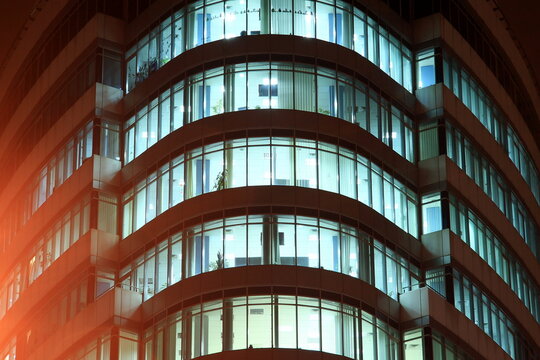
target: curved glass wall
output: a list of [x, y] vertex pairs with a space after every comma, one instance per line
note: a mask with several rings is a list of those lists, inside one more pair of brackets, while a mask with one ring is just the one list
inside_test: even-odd
[[414, 192], [370, 160], [346, 148], [324, 142], [306, 139], [278, 137], [255, 137], [230, 140], [211, 144], [191, 150], [174, 158], [123, 194], [123, 237], [126, 237], [171, 207], [187, 199], [206, 193], [223, 189], [248, 186], [264, 186], [273, 185], [306, 187], [334, 192], [355, 199], [372, 208], [412, 236], [417, 237], [417, 197]]
[[36, 240], [34, 246], [23, 257], [20, 261], [13, 266], [13, 270], [7, 276], [0, 284], [0, 320], [19, 298], [22, 292], [44, 273], [57, 259], [89, 230], [90, 212], [90, 197], [85, 197], [71, 209], [65, 213], [52, 225], [43, 232], [44, 236]]
[[[17, 332], [27, 334], [25, 341], [26, 349], [31, 350], [33, 352], [38, 349], [60, 329], [73, 320], [91, 304], [93, 303], [94, 292], [88, 290], [96, 287], [94, 280], [90, 274], [76, 280], [68, 279], [64, 278], [62, 281], [63, 289], [54, 289], [52, 302], [40, 308], [40, 310], [32, 312], [32, 321]], [[25, 358], [33, 358], [30, 352], [25, 352]], [[35, 352], [36, 355], [41, 352]]]
[[225, 268], [266, 264], [301, 266], [317, 268], [338, 272], [361, 279], [371, 284], [396, 300], [399, 294], [417, 288], [420, 281], [420, 270], [407, 259], [382, 243], [353, 227], [331, 221], [309, 217], [289, 215], [251, 215], [221, 219], [191, 227], [173, 235], [149, 249], [120, 272], [123, 287], [143, 293], [146, 300], [171, 285], [183, 279], [202, 273]]
[[[114, 328], [100, 334], [92, 340], [84, 344], [78, 345], [69, 355], [65, 355], [65, 360], [102, 360], [114, 358], [121, 360], [135, 360], [139, 359], [139, 335], [131, 330], [125, 330], [121, 328]], [[114, 350], [115, 344], [115, 338], [117, 338], [117, 351]], [[173, 355], [168, 359], [179, 359]]]
[[57, 190], [65, 182], [82, 166], [84, 162], [98, 152], [97, 145], [93, 144], [94, 139], [99, 139], [100, 146], [99, 155], [117, 160], [120, 160], [120, 142], [119, 125], [103, 120], [93, 120], [84, 125], [57, 150], [33, 177], [21, 195], [13, 201], [8, 211], [4, 214], [0, 223], [0, 252], [5, 252], [17, 233], [41, 207]]
[[[52, 224], [40, 232], [41, 236], [31, 242], [35, 244], [27, 250], [16, 263], [12, 266], [13, 270], [9, 272], [5, 278], [0, 281], [0, 320], [20, 297], [22, 293], [38, 279], [68, 250], [90, 230], [91, 195], [85, 195], [73, 207], [54, 219]], [[97, 202], [97, 229], [113, 234], [117, 232], [116, 223], [117, 205], [117, 198], [104, 193], [97, 193], [92, 195]]]
[[185, 360], [225, 351], [258, 348], [279, 348], [318, 351], [344, 356], [353, 359], [380, 359], [397, 360], [401, 358], [399, 332], [386, 322], [359, 308], [338, 302], [323, 299], [299, 296], [279, 295], [264, 295], [260, 296], [246, 296], [221, 299], [191, 306], [171, 314], [165, 319], [145, 330], [143, 338], [144, 360], [160, 359], [163, 354], [169, 354], [168, 358]]
[[[447, 51], [443, 51], [442, 69], [444, 85], [454, 93], [482, 124], [502, 147], [528, 185], [535, 198], [536, 202], [540, 205], [540, 188], [539, 173], [533, 160], [522, 141], [511, 125], [508, 119], [487, 92], [477, 81], [474, 77], [467, 72], [459, 61], [451, 56]], [[418, 88], [429, 86], [440, 80], [435, 80], [435, 51], [431, 49], [417, 54], [417, 68]]]
[[[540, 292], [535, 281], [518, 258], [491, 230], [479, 217], [453, 195], [449, 194], [448, 207], [440, 204], [447, 199], [441, 199], [441, 195], [437, 193], [422, 197], [422, 213], [424, 221], [424, 234], [443, 229], [442, 218], [449, 218], [449, 229], [457, 235], [491, 267], [504, 281], [521, 300], [531, 313], [534, 318], [540, 323]], [[442, 207], [448, 209], [449, 215], [442, 213]]]
[[[530, 213], [521, 200], [515, 193], [514, 190], [489, 159], [474, 146], [470, 139], [450, 123], [439, 120], [440, 128], [437, 122], [420, 125], [420, 134], [421, 160], [441, 155], [445, 155], [450, 159], [472, 179], [495, 204], [511, 223], [537, 258], [540, 256], [537, 241], [538, 228]], [[439, 142], [442, 136], [446, 141], [446, 150], [441, 154]]]
[[443, 360], [473, 360], [474, 358], [466, 353], [465, 351], [444, 336], [434, 331], [430, 328], [422, 328], [406, 331], [403, 335], [403, 348], [404, 360], [420, 360], [424, 359]]
[[52, 156], [48, 163], [36, 175], [32, 182], [31, 188], [23, 201], [25, 205], [24, 213], [23, 224], [33, 215], [58, 188], [61, 184], [65, 182], [75, 171], [81, 167], [84, 161], [92, 156], [93, 126], [93, 122], [91, 121], [82, 128], [70, 139], [66, 143], [57, 153]]
[[504, 178], [500, 175], [491, 162], [486, 159], [478, 150], [474, 148], [468, 138], [462, 135], [461, 132], [447, 123], [446, 129], [447, 151], [447, 156], [455, 162], [484, 191], [510, 221], [514, 227], [519, 233], [534, 255], [538, 257], [537, 240], [537, 227], [532, 217], [527, 209]]
[[376, 137], [403, 157], [412, 162], [414, 161], [414, 133], [412, 120], [399, 109], [363, 82], [350, 75], [326, 68], [307, 64], [279, 62], [257, 62], [229, 65], [208, 70], [203, 73], [194, 74], [175, 84], [145, 105], [125, 123], [124, 162], [128, 163], [173, 131], [187, 124], [203, 118], [221, 113], [254, 109], [293, 109], [320, 113], [340, 118], [356, 124]]
[[[502, 310], [497, 304], [468, 278], [456, 270], [452, 270], [452, 274], [445, 274], [445, 269], [435, 269], [426, 271], [426, 284], [431, 288], [449, 300], [461, 312], [498, 344], [507, 354], [514, 359], [526, 359], [533, 358], [531, 350], [528, 347], [521, 339], [520, 331], [516, 327], [513, 322]], [[450, 294], [447, 289], [452, 289]]]
[[412, 88], [411, 52], [403, 42], [388, 32], [386, 28], [357, 8], [344, 1], [282, 0], [237, 0], [215, 1], [210, 0], [193, 2], [185, 8], [177, 11], [154, 28], [126, 53], [126, 92], [130, 91], [153, 72], [185, 51], [210, 42], [242, 36], [268, 34], [296, 35], [301, 37], [314, 38], [344, 46], [367, 58], [410, 92]]

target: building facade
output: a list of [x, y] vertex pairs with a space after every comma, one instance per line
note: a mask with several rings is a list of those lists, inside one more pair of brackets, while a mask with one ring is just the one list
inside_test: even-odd
[[540, 359], [540, 272], [539, 93], [527, 63], [494, 1], [384, 0], [61, 0], [37, 2], [22, 33], [0, 68], [0, 162], [4, 170], [0, 176], [0, 359], [138, 360], [189, 359], [536, 359]]

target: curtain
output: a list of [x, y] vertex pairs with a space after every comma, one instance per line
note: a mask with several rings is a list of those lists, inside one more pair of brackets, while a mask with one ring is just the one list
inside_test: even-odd
[[271, 34], [278, 34], [291, 35], [293, 34], [292, 27], [293, 20], [292, 17], [292, 0], [271, 0]]
[[[270, 0], [260, 0], [260, 16], [259, 18], [261, 23], [260, 26], [260, 33], [263, 34], [269, 34], [270, 32]], [[249, 27], [251, 28], [251, 24]], [[252, 34], [250, 31], [250, 35]]]
[[338, 117], [350, 122], [354, 121], [353, 120], [354, 100], [353, 101], [354, 91], [352, 85], [338, 82]]
[[348, 9], [346, 10], [336, 9], [337, 39], [338, 44], [342, 45], [352, 50], [352, 42], [353, 38], [352, 34], [354, 33], [353, 18], [351, 11], [350, 5], [346, 3], [342, 4]]
[[320, 189], [337, 193], [338, 191], [338, 161], [337, 154], [326, 151], [318, 151], [319, 161], [319, 180], [320, 182], [319, 187]]
[[315, 2], [310, 0], [306, 0], [302, 1], [294, 1], [294, 31], [295, 35], [312, 38], [315, 37]]
[[[274, 94], [270, 90], [271, 100], [271, 106], [276, 108], [283, 109], [293, 109], [294, 90], [293, 87], [293, 73], [291, 68], [289, 71], [279, 71], [272, 70], [271, 77], [273, 78], [277, 78], [277, 103], [276, 103]], [[285, 66], [290, 67], [290, 64]]]
[[315, 106], [315, 78], [312, 68], [306, 68], [304, 69], [296, 67], [295, 69], [296, 71], [301, 70], [308, 71], [312, 72], [310, 73], [294, 72], [294, 85], [295, 89], [294, 93], [295, 99], [295, 106], [296, 110], [300, 110], [314, 112], [316, 111]]
[[[290, 186], [294, 184], [294, 149], [291, 144], [288, 146], [272, 146], [272, 169], [273, 185], [285, 185]], [[288, 142], [292, 142], [291, 138]]]
[[188, 199], [196, 195], [195, 190], [194, 192], [195, 187], [194, 180], [194, 160], [187, 160], [185, 163], [185, 173], [186, 171], [185, 177], [186, 181], [185, 186], [185, 199]]
[[236, 110], [234, 105], [235, 101], [235, 90], [234, 92], [235, 77], [234, 68], [231, 66], [227, 66], [225, 70], [224, 79], [224, 112], [231, 112]]
[[353, 244], [351, 241], [351, 236], [346, 234], [341, 234], [342, 258], [342, 273], [352, 276], [357, 277], [357, 275], [354, 269], [355, 267], [351, 259], [351, 255], [357, 253], [352, 246]]
[[[356, 199], [357, 199], [356, 190], [356, 182], [357, 184], [355, 173], [355, 163], [353, 159], [344, 156], [340, 156], [339, 163], [339, 170], [340, 190], [340, 194]], [[350, 156], [355, 156], [351, 152]]]

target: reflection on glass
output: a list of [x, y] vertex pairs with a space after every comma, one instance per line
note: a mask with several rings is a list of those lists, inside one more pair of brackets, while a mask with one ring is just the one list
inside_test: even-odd
[[417, 85], [417, 89], [419, 89], [430, 86], [436, 83], [435, 64], [435, 54], [433, 49], [429, 49], [421, 52], [416, 55], [416, 65]]

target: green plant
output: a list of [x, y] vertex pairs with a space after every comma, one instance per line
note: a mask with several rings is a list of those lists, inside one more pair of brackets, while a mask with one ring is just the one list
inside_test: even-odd
[[330, 111], [326, 109], [320, 108], [319, 106], [318, 110], [318, 114], [319, 113], [326, 115], [330, 115]]
[[223, 113], [224, 108], [223, 103], [223, 99], [220, 99], [215, 103], [216, 104], [211, 107], [213, 114], [218, 114]]
[[216, 175], [215, 183], [213, 187], [213, 190], [221, 190], [225, 188], [226, 186], [226, 178], [228, 171], [227, 169], [222, 170], [224, 171], [219, 172], [217, 176]]
[[223, 254], [222, 255], [221, 251], [218, 251], [216, 255], [216, 260], [210, 263], [209, 266], [209, 270], [212, 271], [225, 268], [226, 264], [226, 259], [225, 261]]

